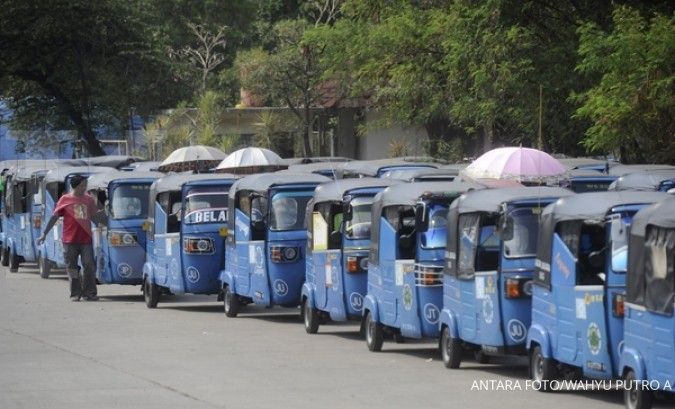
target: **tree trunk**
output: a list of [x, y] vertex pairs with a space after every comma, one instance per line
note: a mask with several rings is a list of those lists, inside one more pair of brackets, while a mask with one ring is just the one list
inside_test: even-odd
[[311, 111], [307, 103], [304, 109], [303, 132], [303, 140], [304, 156], [309, 157], [313, 156], [312, 154], [312, 150], [310, 137], [311, 117]]
[[483, 126], [483, 153], [484, 153], [492, 149], [493, 140], [494, 136], [494, 126], [492, 121], [490, 121]]

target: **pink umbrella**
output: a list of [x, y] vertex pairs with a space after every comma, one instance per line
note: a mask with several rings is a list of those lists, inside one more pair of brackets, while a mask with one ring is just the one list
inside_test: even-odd
[[528, 182], [545, 183], [566, 178], [566, 168], [557, 160], [547, 153], [532, 148], [514, 147], [505, 147], [491, 150], [473, 161], [462, 173], [466, 176], [473, 179], [505, 179], [516, 180], [520, 182]]

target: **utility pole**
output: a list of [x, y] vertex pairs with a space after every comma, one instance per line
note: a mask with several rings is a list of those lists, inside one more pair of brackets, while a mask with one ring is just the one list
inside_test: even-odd
[[543, 87], [540, 83], [539, 88], [539, 113], [538, 118], [539, 116], [538, 131], [538, 149], [544, 151], [543, 130], [543, 124], [542, 126], [543, 120]]

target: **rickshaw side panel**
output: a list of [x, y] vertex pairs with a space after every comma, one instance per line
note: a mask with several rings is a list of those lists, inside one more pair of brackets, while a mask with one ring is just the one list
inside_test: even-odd
[[[265, 278], [263, 281], [263, 276], [256, 276], [252, 278], [252, 284], [259, 291], [271, 291], [271, 302], [276, 305], [285, 306], [294, 306], [299, 304], [301, 300], [300, 295], [302, 286], [305, 280], [305, 256], [307, 241], [307, 234], [305, 230], [297, 230], [293, 231], [282, 231], [280, 232], [268, 231], [268, 239], [266, 245], [268, 251], [264, 252], [267, 265]], [[295, 260], [281, 263], [272, 262], [270, 249], [275, 246], [279, 246], [285, 248], [296, 248], [298, 253]]]
[[369, 283], [368, 293], [373, 295], [377, 301], [380, 314], [380, 322], [391, 327], [397, 323], [398, 297], [398, 292], [401, 292], [403, 288], [403, 275], [396, 272], [396, 230], [387, 222], [385, 218], [381, 217], [379, 222], [381, 227], [380, 233], [379, 254], [380, 259], [377, 268], [373, 269], [372, 280], [369, 273], [368, 279]]

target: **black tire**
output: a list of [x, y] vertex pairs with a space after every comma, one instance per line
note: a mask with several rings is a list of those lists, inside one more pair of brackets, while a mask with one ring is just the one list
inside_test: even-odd
[[305, 298], [302, 305], [302, 316], [304, 324], [305, 329], [308, 334], [317, 334], [320, 324], [320, 319], [317, 310], [311, 307], [309, 300]]
[[383, 343], [384, 335], [384, 330], [382, 324], [373, 320], [372, 313], [367, 310], [365, 320], [365, 336], [368, 349], [372, 352], [377, 352], [381, 351]]
[[153, 309], [157, 307], [160, 298], [161, 290], [160, 286], [150, 282], [149, 278], [147, 276], [144, 280], [143, 288], [145, 303], [148, 308]]
[[477, 363], [482, 364], [488, 364], [490, 361], [490, 356], [485, 354], [482, 350], [476, 350], [474, 353], [474, 357]]
[[460, 340], [451, 336], [449, 329], [446, 325], [442, 330], [439, 344], [444, 365], [447, 369], [455, 369], [459, 368], [461, 363], [463, 350], [462, 345]]
[[4, 246], [1, 247], [0, 256], [0, 265], [7, 267], [9, 264], [9, 248]]
[[40, 277], [44, 279], [48, 279], [50, 275], [51, 269], [51, 262], [44, 257], [43, 258], [40, 254], [38, 257], [38, 265]]
[[652, 406], [654, 395], [652, 391], [647, 388], [639, 387], [636, 382], [636, 376], [633, 370], [629, 370], [625, 377], [626, 387], [624, 390], [624, 400], [626, 409], [650, 409]]
[[239, 296], [230, 290], [230, 286], [225, 286], [224, 291], [223, 303], [224, 305], [224, 311], [226, 316], [232, 318], [236, 317], [238, 315], [240, 304]]
[[550, 383], [553, 380], [557, 379], [557, 368], [554, 360], [545, 358], [539, 345], [534, 345], [530, 357], [530, 366], [529, 370], [531, 379], [536, 382], [540, 382], [541, 387], [538, 390], [545, 392], [551, 392]]
[[20, 262], [19, 259], [18, 255], [16, 255], [15, 251], [12, 247], [9, 251], [9, 269], [11, 273], [15, 273], [18, 272]]

